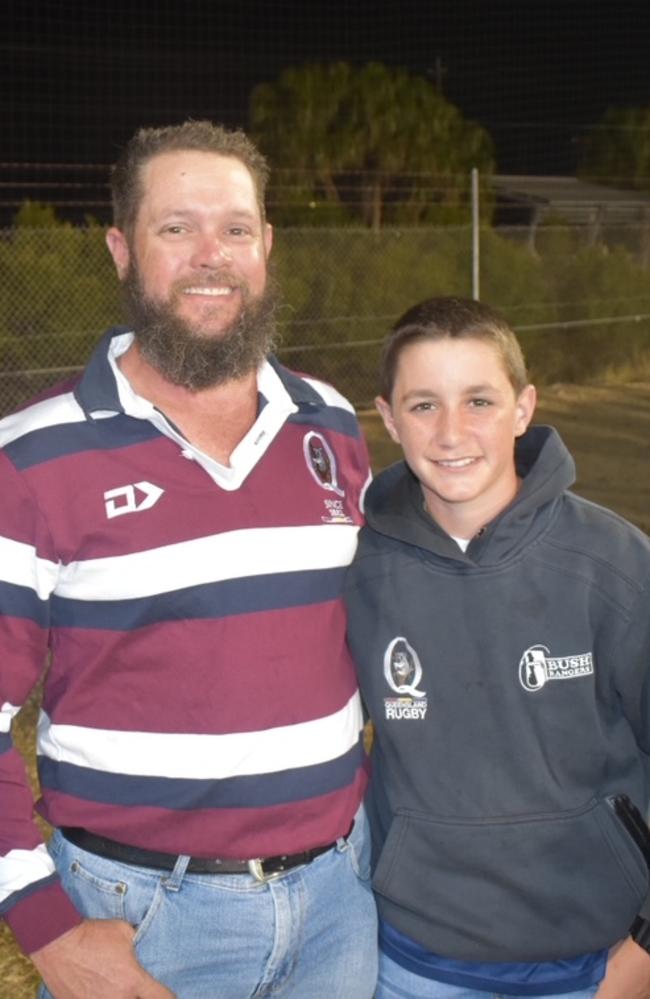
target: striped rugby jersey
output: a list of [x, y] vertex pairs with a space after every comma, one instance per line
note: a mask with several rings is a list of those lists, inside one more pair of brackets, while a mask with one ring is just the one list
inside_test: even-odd
[[368, 469], [366, 449], [351, 405], [329, 385], [291, 372], [271, 358], [258, 371], [258, 418], [225, 467], [196, 449], [150, 403], [134, 393], [115, 362], [132, 342], [132, 333], [120, 327], [106, 333], [81, 377], [0, 422], [0, 908], [25, 950], [35, 950], [80, 920], [63, 892], [32, 816], [32, 799], [10, 734], [11, 722], [49, 660], [38, 728], [38, 757], [42, 796], [38, 811], [54, 826], [79, 826], [129, 844], [166, 852], [240, 859], [296, 852], [332, 841], [346, 833], [363, 794], [366, 777], [362, 715], [353, 667], [346, 647], [344, 613], [340, 597], [342, 577], [354, 551]]

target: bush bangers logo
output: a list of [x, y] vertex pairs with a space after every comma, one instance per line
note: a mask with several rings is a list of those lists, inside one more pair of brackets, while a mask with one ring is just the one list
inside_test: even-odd
[[572, 679], [594, 674], [593, 657], [591, 652], [581, 654], [558, 657], [551, 656], [549, 649], [542, 645], [536, 645], [527, 649], [522, 656], [519, 663], [519, 680], [524, 689], [529, 692], [538, 692], [548, 681], [555, 680]]

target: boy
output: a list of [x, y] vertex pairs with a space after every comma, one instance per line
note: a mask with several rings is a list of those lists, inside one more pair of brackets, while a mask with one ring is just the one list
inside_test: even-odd
[[[638, 917], [649, 887], [641, 821], [632, 835], [619, 815], [634, 824], [632, 801], [645, 810], [644, 755], [650, 752], [650, 614], [650, 544], [647, 537], [617, 516], [568, 492], [574, 478], [574, 462], [552, 427], [529, 427], [536, 400], [515, 335], [497, 313], [476, 302], [441, 297], [416, 305], [398, 321], [384, 349], [378, 407], [390, 436], [403, 447], [405, 460], [377, 476], [366, 496], [366, 522], [347, 584], [350, 646], [358, 664], [362, 693], [375, 726], [374, 769], [369, 797], [382, 954], [377, 998], [477, 999], [490, 995], [641, 997], [650, 995], [650, 956], [645, 953], [648, 923]], [[609, 949], [626, 936], [632, 923], [634, 940], [627, 939], [605, 973]]]

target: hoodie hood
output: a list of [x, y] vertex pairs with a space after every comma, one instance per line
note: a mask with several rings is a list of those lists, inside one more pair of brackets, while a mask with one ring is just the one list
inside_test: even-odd
[[549, 506], [561, 503], [562, 493], [575, 482], [575, 467], [572, 457], [554, 427], [532, 426], [515, 444], [515, 460], [518, 474], [522, 479], [522, 486], [513, 502], [471, 540], [466, 552], [462, 552], [457, 543], [442, 530], [425, 509], [420, 484], [405, 462], [401, 461], [391, 466], [374, 479], [366, 493], [365, 512], [368, 526], [380, 534], [435, 555], [472, 565], [494, 565], [514, 555], [533, 540], [537, 532], [544, 530], [553, 519]]

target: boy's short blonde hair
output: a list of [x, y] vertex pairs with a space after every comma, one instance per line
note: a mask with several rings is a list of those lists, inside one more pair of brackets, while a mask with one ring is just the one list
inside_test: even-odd
[[434, 297], [423, 301], [407, 310], [396, 322], [384, 345], [380, 365], [380, 392], [384, 399], [389, 402], [393, 391], [400, 354], [410, 344], [427, 340], [460, 339], [474, 339], [493, 345], [500, 357], [509, 380], [518, 396], [529, 382], [525, 361], [520, 345], [512, 328], [495, 310], [475, 300], [450, 297]]

